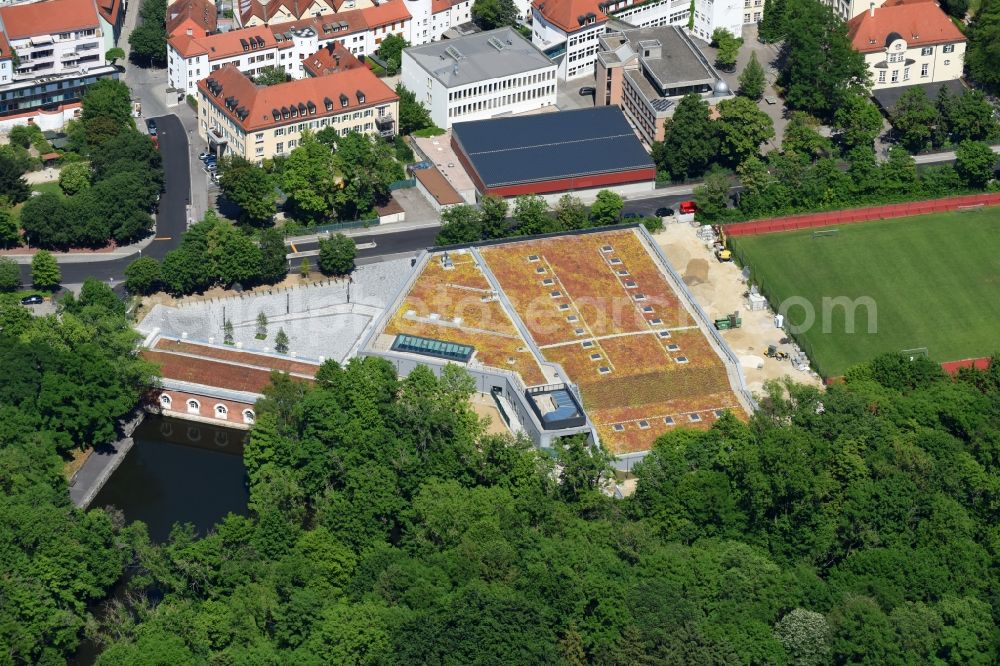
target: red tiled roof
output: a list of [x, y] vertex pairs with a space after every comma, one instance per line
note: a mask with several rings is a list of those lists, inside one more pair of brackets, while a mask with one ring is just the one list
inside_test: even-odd
[[10, 59], [12, 56], [12, 50], [8, 41], [6, 37], [2, 31], [0, 31], [0, 59]]
[[168, 7], [166, 25], [167, 35], [173, 35], [186, 21], [190, 20], [201, 29], [202, 34], [197, 36], [201, 37], [208, 33], [214, 32], [217, 28], [217, 10], [215, 5], [208, 0], [179, 0]]
[[593, 14], [597, 23], [605, 21], [608, 16], [599, 8], [600, 0], [533, 0], [532, 4], [534, 8], [538, 10], [545, 19], [560, 28], [567, 33], [575, 32], [586, 26], [585, 22], [581, 23], [580, 19], [585, 17], [589, 14]]
[[98, 0], [98, 10], [102, 17], [112, 26], [116, 25], [124, 8], [124, 3], [120, 0]]
[[156, 342], [155, 347], [157, 351], [187, 354], [217, 360], [254, 366], [259, 368], [279, 370], [283, 372], [313, 376], [320, 366], [318, 365], [290, 359], [281, 358], [230, 348], [223, 348], [185, 341], [160, 338]]
[[302, 64], [309, 75], [314, 77], [323, 76], [337, 72], [356, 68], [365, 67], [345, 46], [338, 41], [332, 41], [325, 47], [321, 48], [314, 54], [305, 58]]
[[392, 24], [398, 22], [404, 22], [410, 19], [411, 15], [402, 0], [391, 0], [374, 7], [365, 8], [357, 11], [362, 12], [366, 24], [371, 28], [376, 28]]
[[0, 16], [8, 39], [23, 39], [45, 34], [55, 34], [88, 28], [98, 28], [99, 22], [96, 8], [93, 0], [48, 0], [41, 2], [15, 5], [0, 8]]
[[854, 47], [858, 52], [867, 53], [882, 51], [886, 48], [890, 34], [895, 33], [907, 42], [908, 46], [922, 46], [949, 43], [966, 42], [965, 37], [936, 3], [930, 0], [897, 2], [874, 9], [874, 16], [870, 10], [855, 17], [848, 22], [848, 33]]
[[[274, 120], [273, 112], [294, 103], [307, 105], [311, 102], [316, 108], [316, 118], [342, 113], [347, 109], [366, 108], [399, 100], [397, 94], [365, 67], [342, 71], [319, 77], [295, 80], [272, 86], [260, 87], [230, 63], [217, 70], [208, 78], [198, 82], [200, 92], [215, 104], [219, 110], [247, 132], [255, 131], [288, 122]], [[246, 118], [241, 120], [225, 106], [224, 100], [232, 96], [237, 101], [236, 108], [243, 107], [248, 111]], [[217, 96], [208, 89], [208, 81], [213, 81], [221, 85], [221, 91]], [[333, 103], [332, 111], [327, 111], [325, 101], [328, 97]], [[348, 107], [343, 107], [340, 100], [342, 94], [348, 98]], [[363, 104], [358, 101], [357, 92], [362, 93], [365, 100]]]
[[170, 37], [169, 44], [185, 58], [207, 54], [210, 60], [232, 56], [244, 53], [244, 48], [241, 40], [249, 41], [252, 36], [258, 40], [263, 40], [264, 45], [253, 50], [259, 50], [276, 46], [280, 48], [291, 48], [293, 44], [289, 41], [277, 42], [274, 37], [274, 30], [265, 26], [260, 26], [200, 37], [191, 37], [182, 34]]

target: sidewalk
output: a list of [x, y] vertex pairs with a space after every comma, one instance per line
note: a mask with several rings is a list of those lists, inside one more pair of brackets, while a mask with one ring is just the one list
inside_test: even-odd
[[86, 509], [121, 463], [134, 444], [132, 434], [145, 418], [145, 412], [139, 409], [129, 422], [122, 424], [123, 437], [112, 445], [96, 448], [70, 482], [69, 492], [71, 501], [79, 508]]
[[[79, 250], [64, 252], [50, 252], [59, 264], [85, 263], [97, 263], [126, 258], [137, 255], [155, 240], [155, 233], [136, 243], [116, 248], [112, 250]], [[16, 254], [8, 254], [0, 251], [0, 255], [14, 260], [17, 264], [30, 264], [34, 256], [40, 248], [20, 248]]]
[[347, 237], [356, 236], [383, 235], [436, 227], [442, 226], [440, 220], [430, 222], [398, 223], [391, 223], [365, 228], [348, 229], [335, 232], [322, 232], [315, 234], [284, 238], [286, 244], [312, 243], [325, 238], [334, 233], [341, 233]]

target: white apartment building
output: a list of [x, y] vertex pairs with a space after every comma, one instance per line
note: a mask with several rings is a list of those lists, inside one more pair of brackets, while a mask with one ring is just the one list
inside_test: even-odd
[[556, 64], [536, 47], [510, 27], [405, 49], [402, 60], [402, 83], [428, 108], [435, 126], [448, 129], [455, 122], [487, 119], [501, 115], [523, 113], [556, 104]]
[[303, 60], [323, 47], [337, 42], [355, 56], [366, 55], [375, 51], [383, 38], [390, 33], [404, 37], [408, 34], [410, 17], [402, 0], [392, 0], [377, 7], [345, 11], [335, 15], [267, 26], [256, 25], [238, 30], [201, 37], [183, 34], [171, 37], [168, 43], [168, 87], [194, 95], [199, 80], [227, 64], [232, 64], [251, 77], [268, 67], [278, 67], [295, 79], [306, 76]]
[[408, 41], [415, 46], [441, 40], [445, 32], [451, 28], [472, 21], [471, 12], [472, 0], [406, 0], [406, 6], [412, 17]]
[[565, 80], [593, 76], [599, 37], [605, 33], [609, 16], [639, 28], [675, 25], [687, 28], [689, 21], [693, 26], [688, 32], [706, 41], [710, 41], [712, 33], [719, 28], [723, 28], [740, 37], [744, 23], [758, 23], [763, 15], [764, 0], [654, 0], [647, 2], [639, 0], [532, 0], [532, 41], [559, 64], [559, 77]]
[[[317, 19], [323, 22], [345, 20], [345, 14], [357, 11], [365, 12], [369, 18], [381, 13], [402, 13], [396, 6], [402, 7], [407, 17], [407, 28], [401, 35], [414, 45], [419, 45], [442, 39], [447, 30], [472, 20], [471, 11], [473, 0], [304, 0], [300, 2], [295, 0], [239, 0], [237, 15], [239, 23], [244, 27], [269, 25], [273, 26], [288, 22]], [[368, 51], [374, 51], [384, 35], [372, 26], [374, 45]], [[519, 0], [524, 4], [528, 0]]]
[[966, 38], [936, 3], [929, 0], [911, 0], [874, 7], [850, 20], [848, 24], [848, 33], [854, 48], [863, 54], [872, 76], [873, 90], [958, 80], [963, 73]]
[[74, 115], [87, 86], [103, 78], [117, 78], [118, 71], [105, 60], [108, 32], [116, 29], [101, 14], [102, 9], [92, 0], [47, 0], [40, 2], [0, 7], [0, 128], [34, 121], [45, 129], [58, 129]]

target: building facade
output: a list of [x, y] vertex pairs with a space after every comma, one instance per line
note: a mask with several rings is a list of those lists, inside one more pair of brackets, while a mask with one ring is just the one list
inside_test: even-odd
[[485, 119], [501, 115], [530, 112], [556, 103], [556, 64], [534, 45], [510, 27], [405, 49], [402, 58], [402, 83], [429, 109], [434, 125], [448, 129], [454, 122]]
[[599, 106], [616, 105], [621, 107], [630, 124], [638, 131], [647, 144], [663, 140], [664, 120], [672, 115], [678, 99], [690, 93], [700, 94], [712, 103], [731, 96], [725, 83], [691, 37], [675, 25], [608, 33], [600, 38], [601, 50], [598, 55], [596, 66], [596, 89], [595, 104]]
[[272, 86], [260, 87], [233, 65], [227, 65], [198, 82], [198, 133], [213, 152], [223, 155], [238, 155], [255, 163], [292, 152], [305, 130], [318, 131], [331, 126], [342, 136], [352, 132], [374, 134], [388, 138], [397, 134], [398, 95], [366, 68], [349, 69], [318, 77], [295, 80]]
[[855, 49], [863, 54], [872, 76], [873, 90], [948, 81], [960, 79], [963, 73], [966, 38], [937, 4], [929, 0], [919, 0], [871, 7], [848, 22], [849, 36]]
[[741, 36], [743, 24], [759, 22], [762, 17], [764, 0], [656, 0], [645, 2], [637, 0], [532, 0], [532, 41], [557, 63], [560, 79], [567, 80], [592, 76], [600, 47], [599, 42], [600, 36], [605, 33], [610, 18], [641, 28], [675, 25], [706, 41], [710, 41], [712, 33], [722, 27], [737, 36]]
[[242, 29], [200, 37], [190, 34], [174, 34], [168, 42], [168, 85], [187, 94], [195, 94], [197, 82], [227, 64], [232, 64], [248, 75], [255, 76], [267, 67], [277, 67], [293, 78], [301, 78], [307, 75], [303, 62], [308, 56], [333, 43], [338, 43], [355, 56], [363, 56], [374, 52], [389, 33], [405, 38], [409, 31], [410, 17], [402, 0], [391, 0], [376, 7], [346, 10], [336, 15], [265, 25], [258, 21]]
[[[107, 62], [105, 56], [109, 29], [115, 31], [92, 0], [49, 0], [42, 2], [0, 7], [0, 128], [37, 121], [47, 129], [59, 129], [68, 117], [75, 115], [79, 102], [88, 86], [103, 78], [118, 78], [118, 69]], [[109, 17], [118, 22], [117, 14]]]

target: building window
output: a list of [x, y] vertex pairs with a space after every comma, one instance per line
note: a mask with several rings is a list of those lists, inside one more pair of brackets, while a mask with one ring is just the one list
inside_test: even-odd
[[198, 401], [194, 399], [189, 399], [187, 402], [187, 412], [195, 414], [199, 413], [200, 409], [200, 405]]
[[897, 70], [893, 70], [891, 74], [891, 82], [894, 83], [898, 82], [899, 78], [899, 71]]
[[165, 393], [160, 395], [160, 404], [163, 409], [171, 409], [172, 400], [171, 396]]
[[878, 73], [878, 82], [883, 84], [886, 80], [886, 74], [885, 70], [880, 70]]
[[950, 64], [950, 60], [944, 60], [943, 64], [946, 66], [949, 66]]
[[943, 45], [943, 52], [946, 53], [953, 53], [955, 49], [955, 45], [953, 44]]
[[277, 142], [276, 145], [276, 153], [280, 154], [284, 152], [284, 146], [283, 142]]
[[910, 76], [909, 72], [911, 68], [907, 67], [903, 69], [903, 80], [905, 81], [909, 80]]
[[921, 67], [921, 77], [924, 78], [928, 76], [929, 74], [929, 65], [925, 63]]
[[228, 419], [228, 409], [225, 405], [221, 404], [217, 404], [215, 407], [215, 414], [216, 418], [223, 419]]
[[923, 47], [921, 50], [921, 56], [929, 56], [933, 54], [933, 47]]
[[255, 414], [252, 410], [248, 409], [243, 411], [243, 419], [244, 423], [251, 425], [255, 423]]
[[262, 143], [264, 139], [264, 135], [261, 131], [261, 133], [256, 133], [255, 136], [255, 142], [258, 143]]

